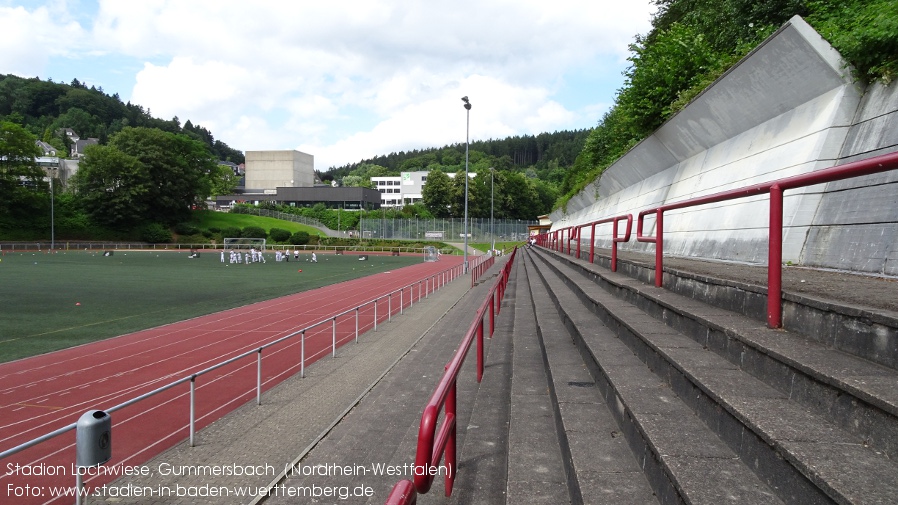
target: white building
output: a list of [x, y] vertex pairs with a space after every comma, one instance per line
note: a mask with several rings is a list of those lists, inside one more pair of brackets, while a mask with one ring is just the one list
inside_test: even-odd
[[[381, 194], [381, 207], [401, 207], [405, 205], [421, 202], [423, 189], [426, 184], [429, 171], [418, 171], [416, 172], [401, 172], [400, 176], [371, 177], [371, 180], [375, 187]], [[477, 174], [469, 171], [468, 175], [471, 179]], [[456, 173], [448, 173], [449, 178], [454, 178]]]

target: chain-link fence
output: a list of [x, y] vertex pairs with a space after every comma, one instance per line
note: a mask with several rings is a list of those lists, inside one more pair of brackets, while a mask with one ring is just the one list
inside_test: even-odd
[[[419, 240], [430, 240], [448, 242], [464, 241], [465, 227], [464, 219], [410, 219], [362, 219], [360, 225], [363, 238], [380, 239]], [[539, 224], [535, 221], [509, 220], [491, 220], [487, 218], [473, 218], [468, 220], [467, 232], [469, 236], [469, 241], [475, 242], [506, 241], [524, 241], [528, 235], [528, 226]]]

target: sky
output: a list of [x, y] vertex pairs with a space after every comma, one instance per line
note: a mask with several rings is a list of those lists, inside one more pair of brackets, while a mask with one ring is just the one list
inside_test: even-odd
[[[624, 81], [629, 44], [651, 28], [652, 0], [455, 0], [451, 2], [400, 0], [57, 0], [29, 1], [0, 0], [0, 73], [68, 83], [75, 79], [148, 109], [153, 117], [203, 125], [219, 140], [238, 150], [299, 150], [314, 156], [316, 169], [322, 171], [379, 155], [474, 141], [594, 127], [612, 104]], [[462, 95], [470, 98], [470, 113], [463, 108]]]

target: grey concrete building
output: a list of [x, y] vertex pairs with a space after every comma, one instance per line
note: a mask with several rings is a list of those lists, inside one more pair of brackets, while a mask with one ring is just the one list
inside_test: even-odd
[[245, 178], [246, 193], [263, 193], [274, 194], [277, 187], [313, 187], [315, 179], [313, 155], [294, 150], [282, 150], [278, 151], [246, 151], [245, 156], [246, 173]]

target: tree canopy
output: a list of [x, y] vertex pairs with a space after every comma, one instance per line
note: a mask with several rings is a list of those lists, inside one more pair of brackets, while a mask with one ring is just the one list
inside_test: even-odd
[[221, 172], [204, 144], [185, 135], [179, 135], [152, 128], [135, 128], [127, 127], [110, 139], [108, 146], [89, 146], [74, 181], [76, 191], [83, 196], [84, 205], [93, 218], [99, 222], [115, 228], [123, 228], [147, 221], [172, 225], [187, 218], [192, 207], [202, 203], [202, 199], [208, 196]]

